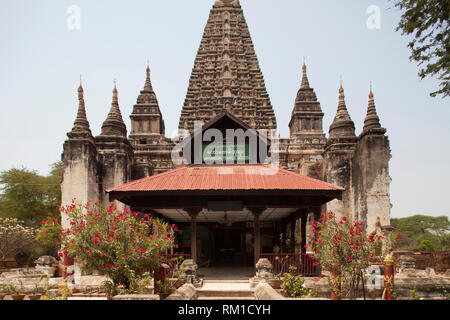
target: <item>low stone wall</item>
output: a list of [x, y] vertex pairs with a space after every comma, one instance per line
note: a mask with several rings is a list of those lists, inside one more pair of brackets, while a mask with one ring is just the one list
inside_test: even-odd
[[180, 287], [172, 294], [168, 296], [165, 300], [197, 300], [198, 296], [197, 292], [195, 288], [192, 284], [185, 284]]
[[413, 251], [395, 251], [394, 255], [396, 259], [405, 257], [413, 259], [415, 263], [415, 269], [424, 270], [429, 267], [434, 269], [437, 272], [446, 272], [447, 269], [450, 269], [450, 250], [442, 251], [430, 251], [417, 250]]
[[255, 289], [254, 294], [256, 300], [284, 300], [284, 297], [280, 294], [267, 283], [265, 282], [261, 282], [263, 283], [258, 284]]
[[[445, 290], [450, 293], [450, 275], [443, 274], [435, 275], [423, 270], [412, 270], [407, 272], [396, 274], [394, 279], [395, 289], [399, 299], [403, 300], [412, 298], [410, 290], [416, 289], [417, 294], [422, 298], [427, 299], [445, 299]], [[331, 292], [328, 277], [323, 277], [322, 279], [316, 278], [305, 278], [305, 286], [310, 289], [318, 293], [317, 298], [331, 298]], [[375, 278], [373, 284], [377, 284], [379, 285], [372, 288], [366, 285], [366, 299], [381, 299], [384, 289], [384, 279], [383, 275], [380, 275]]]
[[16, 260], [12, 259], [8, 259], [6, 260], [0, 261], [0, 269], [5, 269], [6, 272], [8, 268], [9, 269], [25, 267], [34, 267], [35, 265], [33, 261], [31, 260], [29, 260], [21, 264], [19, 264]]

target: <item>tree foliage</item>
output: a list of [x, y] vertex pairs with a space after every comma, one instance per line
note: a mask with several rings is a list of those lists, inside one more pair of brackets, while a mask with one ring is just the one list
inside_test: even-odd
[[56, 217], [59, 213], [59, 207], [61, 199], [61, 194], [60, 183], [62, 179], [62, 166], [61, 162], [57, 162], [52, 165], [49, 175], [45, 176], [41, 176], [35, 171], [29, 170], [25, 168], [20, 169], [14, 168], [0, 173], [1, 194], [0, 195], [0, 217], [11, 217], [23, 220], [29, 225], [38, 226], [41, 220], [48, 216]]
[[[443, 216], [437, 217], [421, 215], [414, 215], [414, 216], [403, 218], [391, 218], [391, 224], [394, 228], [398, 229], [403, 236], [397, 243], [397, 249], [417, 249], [424, 248], [438, 250], [443, 250], [450, 249], [450, 222], [447, 216]], [[426, 243], [422, 241], [426, 239]]]
[[440, 95], [444, 98], [450, 96], [450, 25], [449, 21], [450, 15], [450, 0], [394, 0], [395, 6], [402, 11], [401, 19], [396, 31], [401, 31], [403, 35], [413, 36], [413, 39], [409, 42], [408, 46], [411, 50], [410, 60], [418, 63], [421, 68], [419, 71], [419, 77], [423, 79], [428, 76], [436, 76], [440, 80], [439, 89], [429, 95], [433, 97]]
[[10, 257], [14, 253], [23, 248], [29, 245], [34, 239], [34, 230], [31, 228], [23, 225], [23, 222], [15, 218], [0, 218], [0, 261], [2, 261], [6, 258]]

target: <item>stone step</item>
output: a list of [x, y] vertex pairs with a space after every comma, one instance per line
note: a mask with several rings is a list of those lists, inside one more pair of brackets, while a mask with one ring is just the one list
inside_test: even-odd
[[254, 293], [250, 290], [197, 290], [198, 296], [201, 297], [231, 297], [235, 298], [240, 297], [244, 298], [247, 297], [253, 297]]
[[219, 296], [215, 297], [198, 297], [198, 300], [217, 300], [222, 301], [220, 300], [231, 301], [251, 300], [255, 300], [255, 297], [230, 297]]

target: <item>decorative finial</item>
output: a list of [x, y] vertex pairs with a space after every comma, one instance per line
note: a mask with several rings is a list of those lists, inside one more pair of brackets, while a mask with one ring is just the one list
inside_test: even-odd
[[307, 75], [307, 68], [305, 62], [305, 57], [303, 57], [302, 75], [301, 89], [308, 89], [310, 88], [309, 81]]
[[79, 105], [76, 120], [75, 118], [74, 126], [72, 130], [72, 133], [77, 132], [86, 132], [90, 133], [89, 123], [87, 119], [85, 107], [84, 94], [82, 86], [82, 78], [80, 74], [80, 84], [78, 88], [78, 95]]
[[150, 79], [150, 73], [149, 60], [147, 60], [146, 77], [144, 88], [144, 91], [153, 91]]
[[118, 91], [116, 85], [116, 79], [114, 79], [114, 83], [113, 96], [113, 103], [118, 103]]
[[343, 86], [343, 78], [341, 74], [340, 77], [340, 87], [339, 91], [342, 95], [344, 91]]
[[372, 129], [380, 129], [381, 127], [380, 120], [377, 114], [376, 108], [375, 106], [374, 95], [372, 89], [372, 80], [370, 83], [370, 88], [369, 99], [366, 117], [364, 123], [363, 132], [368, 132]]

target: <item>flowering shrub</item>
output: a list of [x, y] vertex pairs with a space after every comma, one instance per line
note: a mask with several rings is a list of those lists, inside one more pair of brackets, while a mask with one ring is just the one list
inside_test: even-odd
[[284, 278], [281, 287], [283, 290], [283, 296], [291, 297], [295, 298], [296, 297], [308, 296], [307, 295], [313, 296], [314, 294], [312, 291], [304, 286], [305, 280], [300, 274], [296, 274], [297, 268], [293, 266], [289, 267], [289, 272], [283, 274]]
[[321, 264], [323, 269], [330, 272], [333, 276], [331, 280], [333, 293], [338, 297], [342, 295], [341, 288], [341, 283], [348, 286], [349, 292], [351, 298], [356, 298], [360, 284], [362, 284], [364, 294], [364, 272], [374, 261], [382, 261], [376, 255], [376, 250], [379, 245], [382, 238], [381, 236], [373, 235], [367, 236], [364, 229], [364, 223], [356, 221], [352, 223], [345, 217], [339, 220], [335, 218], [334, 213], [330, 212], [327, 214], [322, 214], [319, 222], [313, 221], [313, 229], [312, 246], [314, 265]]
[[54, 217], [48, 217], [47, 220], [41, 221], [39, 229], [37, 231], [36, 240], [43, 244], [47, 246], [55, 246], [59, 247], [61, 243], [61, 237], [62, 237], [61, 233], [62, 229], [61, 225], [60, 220]]
[[64, 253], [84, 263], [87, 268], [97, 270], [102, 274], [107, 275], [113, 282], [115, 286], [123, 285], [126, 289], [130, 289], [136, 280], [159, 265], [161, 253], [173, 247], [174, 241], [174, 233], [177, 228], [159, 219], [155, 219], [147, 214], [141, 215], [130, 210], [118, 211], [115, 205], [111, 205], [107, 208], [101, 203], [83, 205], [75, 202], [61, 209], [70, 217], [70, 229], [62, 230]]
[[23, 225], [23, 221], [21, 221], [15, 218], [0, 218], [0, 262], [6, 258], [13, 253], [29, 245], [34, 239], [34, 229]]

